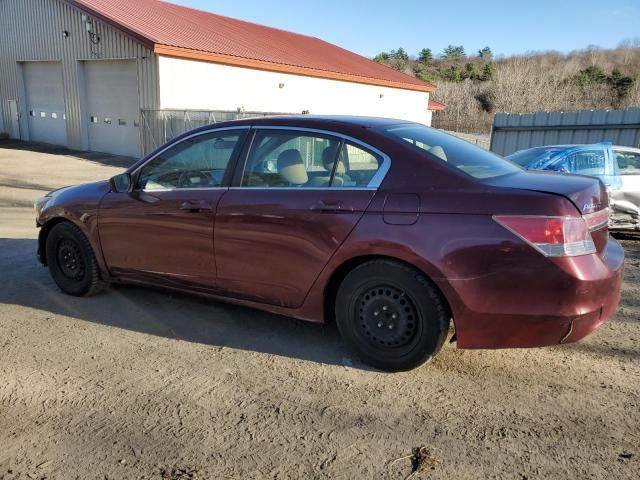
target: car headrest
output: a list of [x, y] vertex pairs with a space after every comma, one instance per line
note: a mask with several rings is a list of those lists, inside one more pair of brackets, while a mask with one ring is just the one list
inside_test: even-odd
[[308, 176], [300, 152], [294, 149], [290, 149], [282, 152], [279, 156], [277, 162], [277, 168], [280, 175], [288, 182], [293, 185], [302, 185], [308, 183]]
[[[329, 146], [323, 150], [322, 157], [323, 164], [325, 168], [328, 172], [332, 172], [334, 167], [334, 163], [338, 155], [339, 146]], [[337, 166], [336, 171], [336, 176], [344, 176], [346, 172], [346, 169], [343, 161], [340, 160]]]

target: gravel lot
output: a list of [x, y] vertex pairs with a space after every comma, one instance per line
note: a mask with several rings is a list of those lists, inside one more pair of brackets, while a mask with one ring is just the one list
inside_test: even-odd
[[82, 159], [62, 151], [51, 154], [0, 146], [0, 479], [118, 479], [141, 478], [190, 479], [381, 478], [385, 479], [558, 478], [640, 479], [640, 240], [623, 240], [628, 253], [622, 305], [616, 317], [580, 344], [534, 350], [462, 351], [448, 344], [433, 363], [406, 374], [384, 374], [367, 368], [345, 350], [334, 326], [322, 327], [237, 307], [139, 288], [121, 287], [89, 299], [75, 299], [61, 294], [35, 258], [36, 238], [31, 202], [43, 193], [59, 186], [109, 177], [122, 169], [106, 165], [119, 159], [88, 156]]

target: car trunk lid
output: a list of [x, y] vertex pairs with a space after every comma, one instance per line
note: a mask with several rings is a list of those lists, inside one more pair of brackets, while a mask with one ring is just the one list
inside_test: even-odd
[[520, 189], [563, 196], [572, 202], [572, 203], [582, 215], [593, 213], [608, 207], [608, 201], [606, 189], [600, 180], [596, 178], [577, 175], [563, 174], [551, 172], [522, 172], [516, 174], [492, 179], [485, 182], [495, 186]]

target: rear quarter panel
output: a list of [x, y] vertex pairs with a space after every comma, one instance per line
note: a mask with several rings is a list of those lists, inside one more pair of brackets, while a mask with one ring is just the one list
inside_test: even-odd
[[[512, 328], [520, 322], [535, 322], [538, 317], [554, 323], [561, 316], [571, 316], [596, 309], [601, 295], [593, 296], [593, 303], [583, 291], [576, 289], [577, 281], [585, 277], [607, 282], [613, 271], [596, 255], [570, 259], [554, 259], [545, 257], [493, 220], [492, 213], [507, 213], [542, 214], [550, 212], [575, 215], [576, 208], [567, 198], [534, 192], [428, 192], [421, 192], [420, 211], [414, 223], [394, 224], [386, 222], [382, 213], [387, 192], [379, 192], [367, 211], [352, 233], [334, 255], [314, 285], [300, 313], [299, 317], [319, 321], [318, 312], [322, 312], [326, 318], [332, 318], [333, 312], [325, 312], [325, 297], [333, 272], [354, 259], [388, 257], [411, 264], [431, 279], [447, 300], [455, 323], [458, 345], [463, 348], [514, 346], [526, 346], [541, 343], [558, 343], [560, 338], [547, 339], [544, 323], [538, 336], [516, 338], [513, 334], [501, 336], [501, 326], [508, 326], [518, 334], [528, 329]], [[583, 284], [586, 289], [593, 288], [595, 293], [599, 283]]]

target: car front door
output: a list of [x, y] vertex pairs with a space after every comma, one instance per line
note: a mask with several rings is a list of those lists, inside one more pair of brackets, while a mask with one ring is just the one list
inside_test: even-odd
[[219, 285], [228, 295], [263, 303], [293, 308], [299, 307], [323, 268], [360, 219], [375, 194], [390, 160], [383, 154], [352, 139], [346, 139], [334, 134], [300, 129], [262, 128], [254, 132], [250, 150], [239, 163], [233, 186], [218, 205], [215, 233], [215, 249]]
[[182, 139], [161, 151], [133, 173], [134, 190], [130, 193], [109, 192], [100, 203], [98, 228], [105, 261], [112, 275], [145, 282], [162, 283], [177, 287], [211, 289], [215, 287], [216, 270], [213, 247], [213, 232], [216, 208], [231, 179], [234, 161], [242, 147], [248, 129], [200, 132]]
[[609, 184], [613, 173], [607, 160], [607, 150], [603, 147], [595, 146], [591, 148], [583, 148], [575, 149], [553, 161], [550, 165], [549, 170], [559, 171], [569, 173], [596, 177], [602, 180], [605, 184]]

